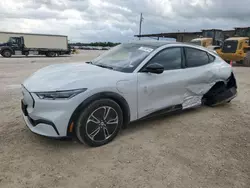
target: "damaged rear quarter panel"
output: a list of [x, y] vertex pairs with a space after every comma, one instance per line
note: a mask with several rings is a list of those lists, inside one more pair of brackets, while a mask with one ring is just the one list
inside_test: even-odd
[[185, 109], [201, 105], [203, 96], [218, 82], [224, 82], [226, 85], [226, 80], [230, 77], [232, 70], [231, 66], [230, 66], [226, 63], [222, 62], [218, 60], [218, 61], [215, 60], [214, 62], [203, 66], [191, 68], [187, 68], [187, 73], [189, 77], [187, 79], [186, 90], [184, 96], [184, 100], [182, 105], [184, 110]]

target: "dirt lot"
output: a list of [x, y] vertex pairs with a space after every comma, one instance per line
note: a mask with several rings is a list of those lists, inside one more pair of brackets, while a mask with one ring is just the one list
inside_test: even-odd
[[125, 130], [110, 144], [97, 148], [89, 148], [74, 141], [62, 141], [45, 138], [31, 133], [25, 125], [21, 115], [20, 104], [21, 94], [19, 88], [20, 83], [35, 70], [53, 63], [60, 63], [87, 60], [102, 52], [94, 51], [83, 51], [82, 53], [71, 57], [48, 58], [42, 57], [16, 58], [6, 59], [0, 58], [0, 138], [0, 187], [16, 188], [69, 187], [76, 188], [95, 187], [138, 187], [201, 188], [232, 188], [250, 188], [250, 68], [238, 67], [234, 68], [239, 87], [239, 95], [229, 104], [213, 108], [203, 107], [178, 114], [140, 122], [134, 123]]

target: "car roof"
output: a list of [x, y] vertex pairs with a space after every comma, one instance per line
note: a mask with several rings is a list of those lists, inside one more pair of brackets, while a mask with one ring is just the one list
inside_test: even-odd
[[[167, 41], [161, 41], [147, 40], [149, 41], [146, 40], [142, 41], [133, 41], [126, 43], [129, 44], [137, 44], [141, 45], [150, 46], [157, 48], [158, 48], [165, 45], [171, 45], [178, 44], [178, 46], [187, 47], [193, 47], [204, 51], [209, 52], [211, 53], [211, 50], [202, 46], [194, 44], [194, 43], [187, 42], [183, 42]], [[212, 52], [212, 54], [213, 53], [215, 52]]]
[[179, 42], [171, 41], [159, 41], [147, 40], [149, 41], [145, 40], [143, 41], [132, 41], [127, 43], [142, 45], [148, 46], [152, 46], [157, 48], [168, 44], [175, 44]]

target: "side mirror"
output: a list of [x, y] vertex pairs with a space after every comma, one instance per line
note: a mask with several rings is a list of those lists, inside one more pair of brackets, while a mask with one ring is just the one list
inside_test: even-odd
[[151, 64], [150, 64], [146, 66], [143, 70], [143, 72], [148, 72], [158, 74], [160, 74], [164, 72], [164, 68], [161, 64], [155, 63]]

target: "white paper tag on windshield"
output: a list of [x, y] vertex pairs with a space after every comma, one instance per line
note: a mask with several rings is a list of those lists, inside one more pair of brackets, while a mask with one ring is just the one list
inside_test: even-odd
[[138, 50], [144, 51], [149, 53], [153, 51], [153, 49], [148, 47], [140, 47]]

